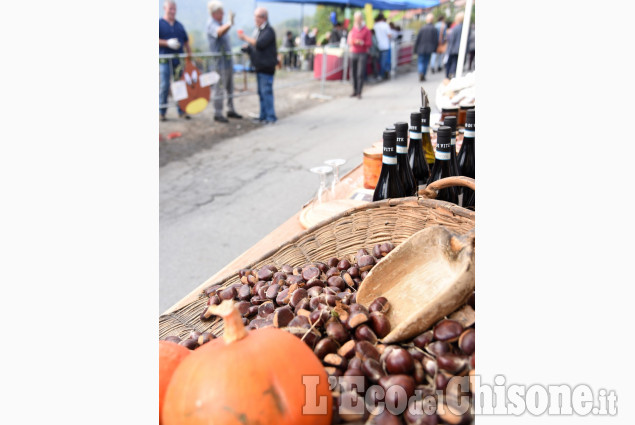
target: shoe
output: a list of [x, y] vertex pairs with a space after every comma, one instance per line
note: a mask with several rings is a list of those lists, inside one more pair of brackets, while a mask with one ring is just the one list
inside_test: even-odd
[[180, 114], [179, 117], [182, 118], [186, 119], [188, 120], [192, 118], [187, 114]]
[[264, 121], [263, 123], [266, 125], [272, 125], [276, 123], [276, 121]]
[[360, 99], [362, 98], [361, 93], [360, 92], [357, 96], [359, 100]]
[[349, 96], [352, 97], [358, 96], [357, 95], [357, 93], [353, 93]]
[[422, 74], [420, 81], [427, 81], [424, 74], [423, 76]]
[[215, 121], [224, 123], [228, 123], [229, 121], [228, 119], [223, 116], [215, 116], [214, 119]]
[[252, 118], [251, 121], [252, 123], [257, 124], [261, 124], [265, 122], [264, 120], [260, 120], [259, 118]]
[[168, 120], [167, 119], [165, 115], [160, 115], [160, 121], [164, 122]]
[[228, 111], [227, 113], [227, 117], [229, 118], [242, 119], [243, 117], [243, 116], [239, 114], [234, 111]]

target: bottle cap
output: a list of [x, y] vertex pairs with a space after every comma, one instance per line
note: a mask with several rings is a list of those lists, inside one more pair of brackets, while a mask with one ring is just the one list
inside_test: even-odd
[[386, 156], [396, 156], [396, 134], [395, 130], [385, 130], [383, 133], [383, 154]]
[[420, 133], [421, 127], [421, 122], [422, 116], [421, 112], [414, 112], [410, 114], [410, 122], [411, 130], [413, 126], [414, 127], [414, 131], [419, 131]]
[[456, 132], [457, 118], [454, 116], [448, 116], [444, 118], [444, 120], [443, 125], [446, 126], [450, 127], [452, 132]]
[[447, 151], [449, 152], [450, 141], [452, 130], [449, 126], [440, 126], [437, 131], [437, 150]]
[[466, 125], [467, 123], [474, 124], [475, 122], [475, 110], [473, 109], [468, 109], [466, 113]]
[[404, 132], [405, 134], [408, 130], [408, 123], [404, 122], [397, 122], [394, 124], [394, 128], [398, 134], [399, 133]]

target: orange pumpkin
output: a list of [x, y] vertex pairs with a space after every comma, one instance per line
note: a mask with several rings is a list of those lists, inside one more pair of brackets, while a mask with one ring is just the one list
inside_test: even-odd
[[325, 369], [313, 352], [302, 340], [287, 332], [273, 327], [250, 331], [245, 329], [240, 316], [232, 301], [224, 301], [220, 306], [209, 306], [211, 313], [223, 317], [225, 330], [223, 336], [200, 347], [184, 360], [175, 372], [166, 394], [163, 418], [163, 425], [229, 424], [330, 425], [332, 416], [332, 398]]
[[185, 347], [170, 341], [163, 341], [159, 341], [159, 423], [162, 424], [161, 418], [164, 398], [169, 383], [175, 370], [184, 358], [190, 354], [190, 350]]

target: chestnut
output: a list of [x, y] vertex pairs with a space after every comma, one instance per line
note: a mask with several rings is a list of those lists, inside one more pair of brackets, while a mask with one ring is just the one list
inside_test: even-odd
[[272, 301], [268, 300], [260, 305], [258, 310], [258, 314], [259, 316], [264, 318], [265, 317], [271, 313], [273, 313], [275, 309], [274, 303]]
[[287, 283], [291, 285], [293, 284], [297, 284], [299, 285], [303, 283], [306, 283], [302, 276], [298, 275], [291, 275], [293, 276], [288, 276], [287, 280], [286, 278]]
[[181, 345], [185, 347], [190, 350], [194, 350], [199, 347], [198, 341], [198, 337], [197, 339], [191, 338], [187, 338], [179, 343], [179, 345]]
[[360, 273], [360, 277], [362, 280], [362, 282], [364, 278], [365, 279], [369, 272], [370, 271], [364, 271]]
[[388, 298], [383, 297], [379, 297], [374, 300], [373, 300], [369, 306], [369, 312], [378, 312], [386, 314], [390, 309], [390, 304], [387, 299]]
[[425, 349], [426, 345], [428, 345], [433, 339], [433, 332], [434, 331], [430, 330], [419, 335], [412, 340], [412, 343], [417, 347], [421, 349]]
[[207, 303], [207, 305], [217, 305], [221, 303], [221, 301], [218, 295], [214, 295], [210, 297]]
[[293, 273], [293, 269], [291, 266], [287, 265], [283, 265], [280, 270], [284, 273], [288, 275], [292, 275]]
[[360, 257], [358, 264], [359, 271], [362, 272], [370, 270], [375, 264], [376, 263], [375, 258], [369, 255], [365, 255], [365, 256]]
[[315, 345], [314, 351], [315, 355], [321, 360], [328, 354], [332, 353], [336, 353], [338, 349], [338, 345], [333, 339], [326, 337], [328, 338], [323, 338], [317, 342], [316, 347]]
[[280, 287], [278, 284], [272, 284], [266, 289], [265, 296], [266, 298], [271, 300], [275, 300], [278, 294]]
[[398, 391], [398, 387], [404, 390], [406, 394], [406, 402], [414, 394], [415, 388], [415, 380], [410, 376], [402, 374], [397, 375], [387, 375], [380, 378], [378, 383], [385, 391], [385, 397], [386, 401], [390, 401], [393, 406], [397, 406], [401, 405], [399, 398], [400, 391]]
[[352, 308], [349, 317], [346, 323], [347, 327], [353, 329], [360, 325], [365, 323], [369, 321], [369, 316], [364, 312], [360, 310], [353, 311]]
[[289, 303], [290, 296], [289, 298], [289, 296], [290, 288], [285, 288], [278, 292], [276, 296], [275, 301], [278, 306], [281, 306]]
[[236, 292], [235, 287], [231, 286], [229, 287], [224, 289], [220, 291], [219, 296], [220, 300], [232, 300], [236, 296]]
[[264, 268], [259, 269], [257, 273], [257, 278], [260, 280], [266, 281], [270, 281], [273, 277], [274, 273], [271, 269], [263, 267]]
[[[289, 303], [292, 307], [296, 307], [300, 301], [308, 297], [308, 293], [306, 289], [302, 288], [298, 288], [291, 294]], [[308, 304], [308, 299], [307, 302]]]
[[345, 343], [346, 341], [350, 339], [350, 336], [344, 327], [340, 322], [335, 319], [331, 319], [326, 323], [325, 328], [326, 334], [333, 339], [341, 344]]
[[204, 294], [209, 297], [216, 294], [217, 290], [220, 289], [221, 285], [217, 284], [215, 285], [213, 285], [205, 289]]
[[289, 322], [288, 327], [293, 327], [309, 329], [311, 328], [311, 326], [307, 317], [301, 315], [297, 315]]
[[385, 364], [386, 370], [389, 374], [409, 374], [413, 372], [414, 368], [414, 361], [412, 357], [408, 351], [403, 348], [399, 347], [392, 350], [388, 355], [385, 360]]
[[320, 272], [325, 273], [328, 269], [328, 265], [322, 262], [315, 262], [312, 264], [320, 270]]
[[329, 353], [325, 355], [323, 359], [322, 359], [324, 364], [340, 368], [345, 370], [346, 369], [348, 364], [348, 360], [346, 358], [339, 355], [335, 353]]
[[465, 357], [452, 353], [445, 353], [437, 356], [437, 362], [438, 368], [446, 371], [454, 375], [455, 375], [462, 371], [465, 367], [467, 363], [467, 359]]
[[383, 338], [389, 334], [391, 330], [391, 326], [389, 321], [385, 314], [377, 311], [371, 313], [369, 317], [372, 328], [377, 336], [379, 338]]
[[366, 357], [362, 362], [361, 370], [364, 374], [371, 382], [376, 383], [385, 375], [385, 373], [382, 368], [380, 363], [375, 359], [370, 357]]
[[341, 277], [347, 286], [354, 289], [356, 288], [356, 284], [354, 280], [350, 274], [346, 271], [344, 271], [341, 273]]
[[447, 353], [451, 351], [451, 347], [450, 344], [444, 341], [436, 341], [429, 343], [425, 348], [426, 351], [434, 356], [437, 356], [441, 354]]
[[318, 327], [322, 327], [330, 318], [330, 315], [328, 311], [324, 309], [320, 310], [314, 309], [310, 314], [309, 319], [311, 324]]
[[379, 251], [382, 257], [384, 257], [394, 249], [394, 245], [392, 243], [388, 242], [384, 242], [379, 245]]
[[346, 284], [344, 280], [339, 276], [331, 276], [327, 281], [327, 285], [330, 287], [336, 287], [340, 289], [340, 291], [342, 291], [346, 288]]
[[292, 321], [295, 315], [289, 306], [285, 306], [277, 308], [274, 312], [273, 322], [273, 326], [280, 328], [285, 327]]
[[319, 278], [321, 274], [321, 273], [320, 269], [314, 266], [310, 266], [303, 269], [302, 270], [302, 277], [305, 281], [309, 282], [308, 281], [314, 278]]
[[[356, 342], [353, 340], [348, 340], [338, 349], [337, 353], [342, 356], [350, 359], [351, 358], [355, 356], [355, 350]], [[361, 363], [360, 366], [361, 368]]]
[[338, 270], [342, 271], [345, 270], [346, 270], [351, 267], [351, 263], [346, 259], [342, 259], [337, 265]]
[[340, 275], [340, 271], [336, 268], [338, 267], [330, 267], [325, 274], [327, 279], [334, 276], [338, 276]]
[[250, 305], [247, 316], [245, 317], [251, 317], [258, 314], [259, 306], [257, 305]]
[[241, 316], [245, 317], [249, 315], [249, 310], [252, 304], [248, 301], [240, 301], [236, 303], [235, 302], [235, 306], [241, 315]]
[[360, 276], [360, 271], [358, 267], [356, 266], [351, 266], [347, 271], [348, 274], [353, 278], [359, 278]]
[[181, 340], [178, 336], [170, 335], [172, 336], [168, 336], [163, 340], [173, 342], [177, 344], [178, 344], [182, 341]]
[[444, 319], [435, 325], [433, 332], [434, 338], [439, 341], [453, 342], [457, 340], [463, 331], [463, 327], [459, 321], [447, 319]]
[[458, 343], [460, 350], [465, 354], [469, 356], [473, 354], [475, 349], [475, 330], [471, 328], [468, 328], [460, 335]]
[[365, 340], [373, 344], [377, 344], [377, 337], [371, 328], [367, 325], [359, 325], [355, 331], [355, 339], [359, 341]]
[[248, 285], [242, 285], [237, 294], [238, 299], [243, 300], [245, 301], [250, 299], [252, 294], [251, 295], [251, 290], [252, 288]]
[[339, 259], [335, 257], [331, 257], [327, 262], [327, 266], [328, 264], [329, 268], [333, 268], [337, 267], [338, 262], [339, 264]]
[[362, 361], [367, 358], [371, 358], [377, 361], [380, 359], [380, 354], [374, 346], [368, 341], [363, 340], [359, 341], [355, 344], [355, 351], [357, 356], [359, 356]]

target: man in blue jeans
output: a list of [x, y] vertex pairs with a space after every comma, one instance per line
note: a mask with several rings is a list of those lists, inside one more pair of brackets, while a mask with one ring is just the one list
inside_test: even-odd
[[432, 23], [434, 19], [434, 15], [430, 12], [426, 17], [426, 24], [418, 32], [414, 48], [414, 52], [418, 55], [418, 64], [419, 80], [424, 81], [431, 55], [437, 49], [439, 36], [436, 28]]
[[265, 8], [259, 7], [254, 11], [254, 16], [256, 28], [252, 37], [247, 36], [240, 30], [238, 34], [239, 38], [247, 43], [243, 48], [250, 56], [251, 62], [254, 67], [256, 72], [260, 102], [260, 114], [258, 122], [267, 124], [271, 124], [277, 121], [274, 108], [273, 85], [273, 80], [275, 71], [278, 61], [277, 57], [276, 38], [275, 32], [268, 22], [268, 13]]
[[[183, 53], [184, 49], [191, 55], [188, 36], [182, 24], [175, 19], [176, 11], [176, 3], [172, 0], [166, 0], [164, 3], [164, 17], [159, 19], [159, 54], [176, 54]], [[160, 105], [160, 121], [166, 121], [167, 100], [170, 87], [170, 78], [179, 79], [182, 73], [180, 65], [180, 59], [176, 58], [174, 59], [161, 59], [159, 64], [160, 76], [160, 97], [159, 101]], [[177, 106], [179, 117], [189, 119], [190, 117]]]

